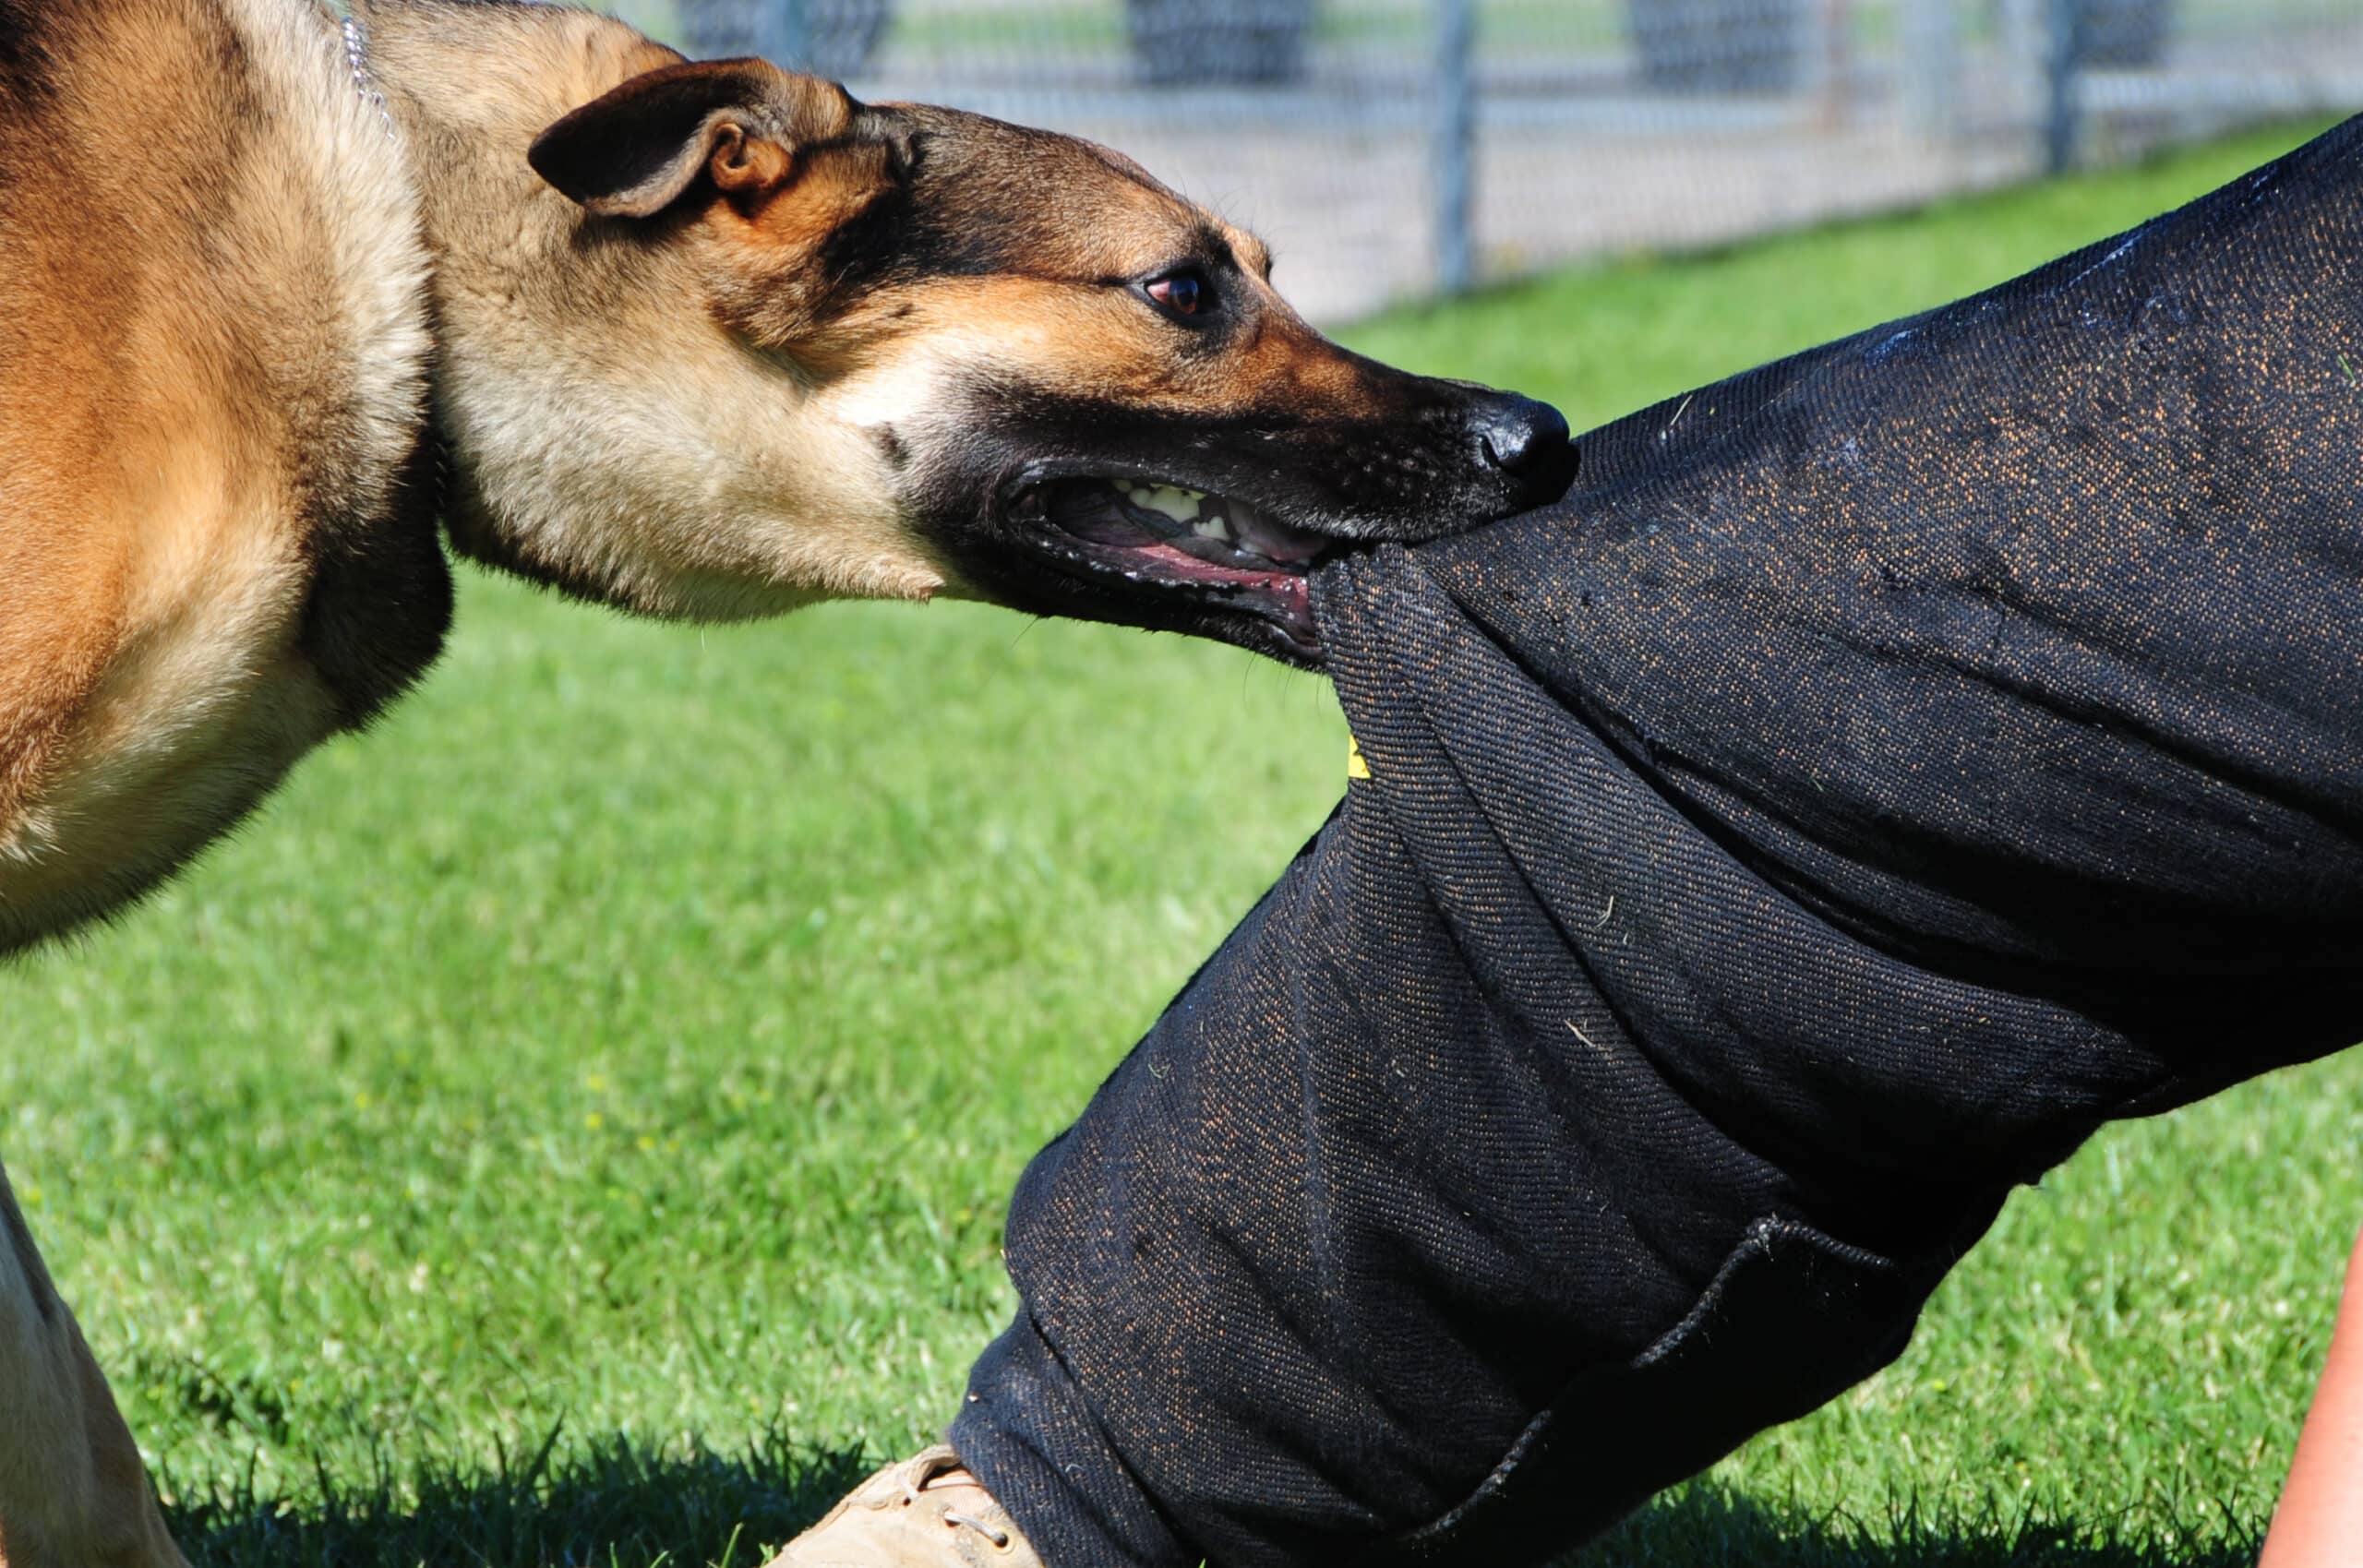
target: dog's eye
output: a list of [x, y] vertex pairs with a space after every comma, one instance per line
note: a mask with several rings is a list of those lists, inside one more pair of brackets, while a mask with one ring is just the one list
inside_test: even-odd
[[1178, 316], [1196, 316], [1205, 308], [1209, 293], [1199, 275], [1193, 271], [1182, 270], [1156, 279], [1145, 285], [1145, 291], [1152, 300]]

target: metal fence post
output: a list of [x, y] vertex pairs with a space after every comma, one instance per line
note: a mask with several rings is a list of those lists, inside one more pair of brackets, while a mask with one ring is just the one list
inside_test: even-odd
[[1475, 90], [1472, 76], [1475, 22], [1472, 0], [1436, 0], [1437, 42], [1433, 97], [1435, 116], [1432, 133], [1435, 239], [1439, 292], [1449, 294], [1466, 292], [1475, 281], [1471, 229], [1473, 215], [1473, 148], [1475, 133]]
[[2045, 7], [2045, 55], [2044, 60], [2046, 85], [2045, 138], [2046, 171], [2055, 175], [2068, 171], [2073, 163], [2079, 135], [2076, 41], [2078, 12], [2082, 0], [2049, 0]]

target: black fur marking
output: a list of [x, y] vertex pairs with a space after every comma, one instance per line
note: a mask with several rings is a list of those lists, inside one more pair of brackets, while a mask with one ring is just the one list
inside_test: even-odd
[[1373, 366], [1380, 393], [1364, 419], [1317, 418], [1282, 408], [1223, 418], [1182, 417], [1010, 383], [975, 382], [957, 392], [968, 437], [949, 450], [929, 451], [915, 490], [916, 511], [929, 535], [990, 599], [1025, 611], [1171, 630], [1230, 641], [1295, 664], [1310, 664], [1316, 656], [1256, 609], [1254, 596], [1208, 589], [1170, 590], [1078, 577], [1045, 556], [1044, 524], [1011, 516], [1013, 492], [1039, 478], [1118, 473], [1152, 477], [1244, 501], [1286, 525], [1337, 540], [1339, 545], [1430, 538], [1505, 516], [1531, 499], [1482, 458], [1470, 420], [1485, 390]]
[[913, 202], [908, 186], [898, 182], [882, 192], [850, 218], [840, 223], [822, 243], [819, 258], [820, 272], [831, 281], [831, 297], [841, 300], [857, 297], [864, 289], [890, 276], [913, 269], [906, 249], [914, 226], [911, 220]]
[[340, 698], [339, 725], [355, 729], [366, 724], [424, 673], [439, 652], [452, 617], [453, 581], [437, 533], [443, 489], [439, 437], [423, 426], [390, 504], [379, 517], [342, 518], [322, 524], [312, 539], [314, 573], [299, 640], [302, 651]]
[[[54, 90], [54, 60], [48, 35], [57, 19], [44, 0], [0, 0], [0, 125], [28, 116], [50, 97]], [[6, 146], [0, 146], [0, 181], [8, 174]]]

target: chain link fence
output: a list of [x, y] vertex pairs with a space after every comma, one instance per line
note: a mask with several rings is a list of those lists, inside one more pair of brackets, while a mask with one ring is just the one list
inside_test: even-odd
[[1332, 320], [1599, 254], [1702, 245], [2130, 155], [2265, 118], [2363, 110], [2363, 0], [622, 0], [623, 16], [697, 55], [759, 53], [844, 79], [862, 97], [930, 100], [1082, 135], [1125, 150], [1171, 184], [1265, 234], [1282, 258], [1282, 285], [1316, 319]]

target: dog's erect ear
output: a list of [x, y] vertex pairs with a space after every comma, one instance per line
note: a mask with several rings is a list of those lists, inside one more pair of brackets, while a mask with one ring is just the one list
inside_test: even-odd
[[664, 211], [706, 175], [726, 194], [758, 194], [783, 184], [793, 173], [798, 147], [844, 134], [858, 106], [843, 89], [818, 78], [787, 73], [759, 58], [675, 65], [639, 76], [553, 123], [535, 139], [527, 158], [544, 180], [594, 215], [642, 219]]

